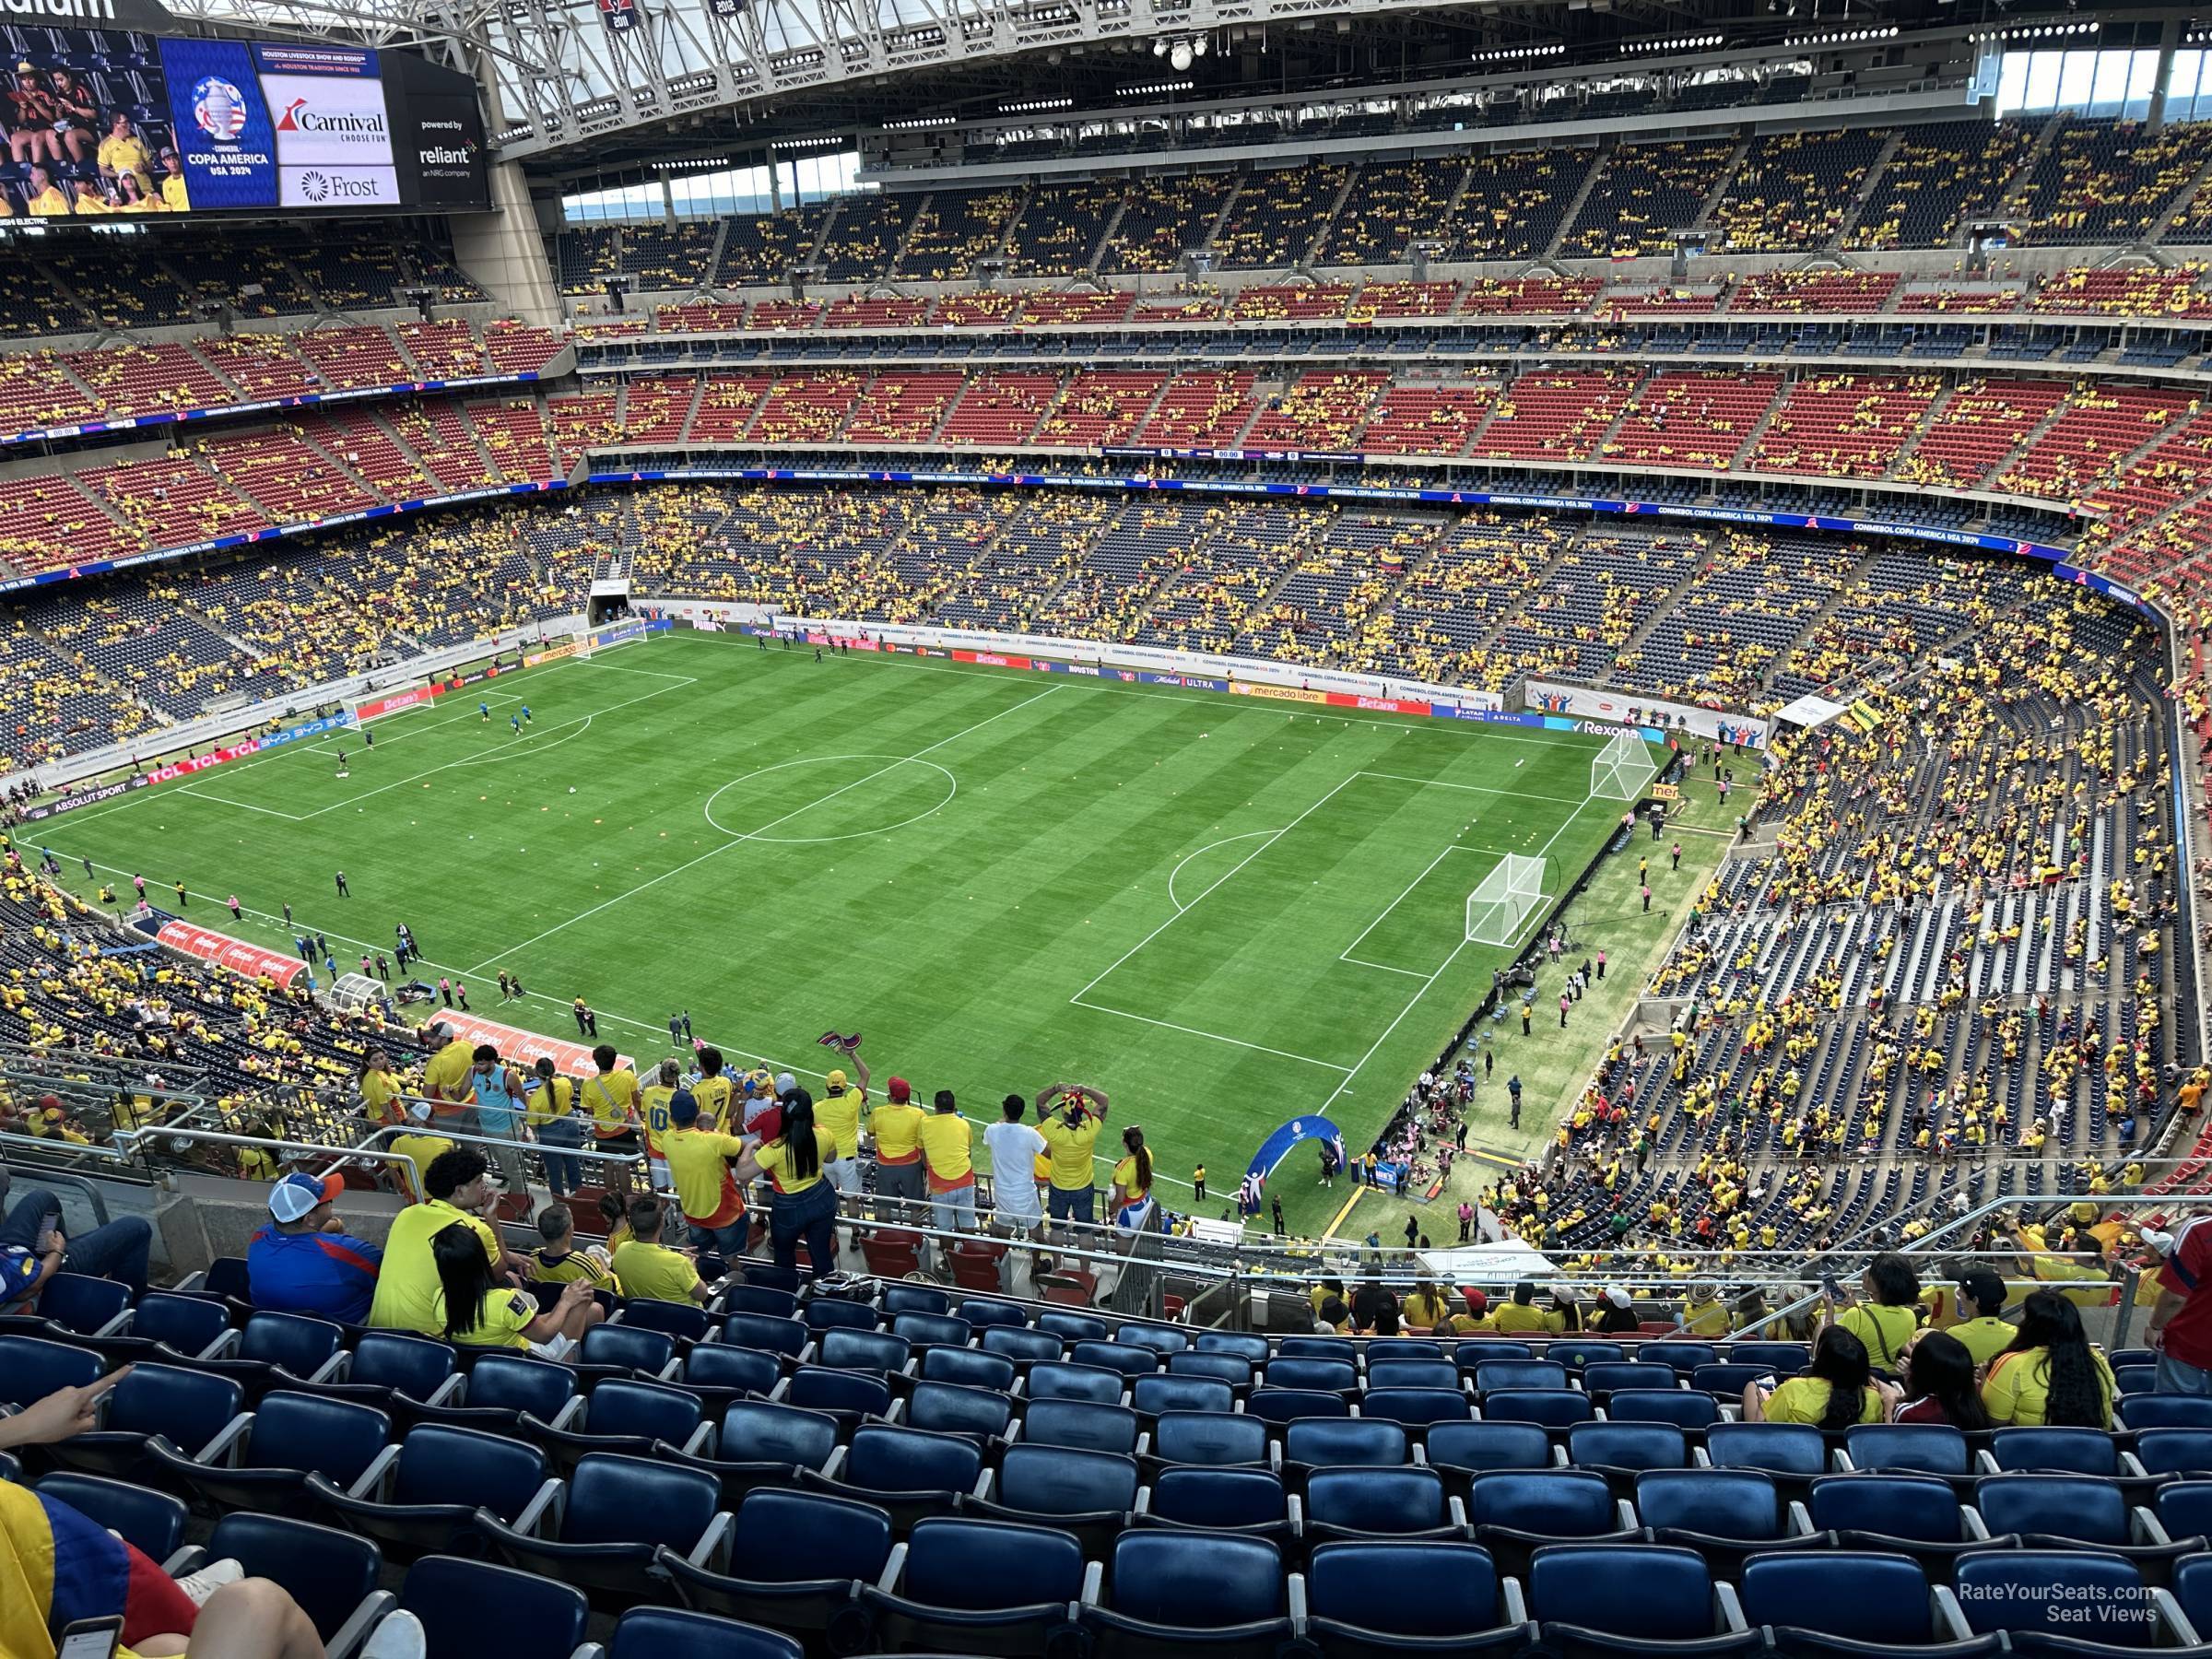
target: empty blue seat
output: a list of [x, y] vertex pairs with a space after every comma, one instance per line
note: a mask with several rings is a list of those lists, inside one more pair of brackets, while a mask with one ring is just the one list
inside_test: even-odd
[[776, 1355], [764, 1350], [735, 1347], [725, 1343], [703, 1343], [695, 1347], [686, 1358], [682, 1373], [686, 1388], [716, 1391], [725, 1406], [729, 1397], [720, 1395], [720, 1391], [730, 1391], [733, 1395], [770, 1394], [782, 1379], [782, 1369]]
[[2176, 1565], [2172, 1592], [2183, 1615], [2201, 1636], [2212, 1626], [2212, 1553], [2183, 1560]]
[[459, 1406], [418, 1405], [408, 1409], [414, 1418], [512, 1432], [524, 1412], [545, 1422], [556, 1422], [578, 1391], [578, 1378], [572, 1368], [501, 1351], [477, 1357], [469, 1370]]
[[836, 1629], [839, 1637], [829, 1644], [835, 1652], [857, 1651], [870, 1636], [854, 1603], [861, 1584], [878, 1584], [894, 1555], [891, 1516], [877, 1506], [823, 1494], [762, 1488], [747, 1494], [735, 1512], [730, 1531], [730, 1568], [724, 1571], [690, 1560], [679, 1552], [663, 1548], [655, 1559], [687, 1606], [818, 1638]]
[[1196, 1335], [1194, 1347], [1199, 1353], [1229, 1355], [1242, 1359], [1250, 1365], [1263, 1365], [1268, 1358], [1269, 1347], [1265, 1336], [1244, 1333], [1203, 1331]]
[[1265, 1464], [1268, 1457], [1267, 1424], [1243, 1414], [1203, 1413], [1165, 1413], [1156, 1420], [1152, 1433], [1149, 1455], [1160, 1465], [1219, 1466]]
[[1137, 1377], [1132, 1386], [1131, 1404], [1139, 1414], [1153, 1417], [1168, 1412], [1231, 1412], [1235, 1406], [1235, 1394], [1230, 1383], [1216, 1379], [1150, 1373]]
[[1583, 1389], [1594, 1395], [1608, 1394], [1618, 1390], [1656, 1389], [1677, 1392], [1677, 1381], [1672, 1368], [1645, 1361], [1603, 1362], [1585, 1365], [1581, 1373]]
[[1141, 1496], [1139, 1518], [1144, 1524], [1194, 1528], [1209, 1531], [1241, 1531], [1266, 1535], [1287, 1544], [1292, 1536], [1288, 1493], [1280, 1478], [1272, 1470], [1250, 1467], [1226, 1468], [1176, 1467], [1162, 1470]]
[[1781, 1377], [1794, 1375], [1804, 1371], [1809, 1363], [1810, 1350], [1806, 1344], [1789, 1341], [1736, 1341], [1726, 1348], [1724, 1358], [1729, 1362], [1759, 1366]]
[[1135, 1412], [1124, 1406], [1071, 1399], [1048, 1399], [1032, 1402], [1022, 1415], [1021, 1439], [1027, 1443], [1065, 1446], [1126, 1454], [1135, 1452], [1139, 1429]]
[[256, 1412], [239, 1417], [196, 1456], [187, 1456], [159, 1438], [147, 1441], [146, 1453], [168, 1479], [181, 1482], [217, 1509], [304, 1515], [312, 1502], [306, 1487], [310, 1472], [320, 1473], [343, 1488], [360, 1479], [388, 1443], [391, 1428], [389, 1416], [374, 1407], [279, 1390], [265, 1395]]
[[0, 1405], [27, 1406], [62, 1388], [85, 1386], [97, 1380], [103, 1369], [100, 1356], [89, 1350], [39, 1337], [0, 1334]]
[[319, 1381], [335, 1371], [346, 1339], [343, 1328], [330, 1321], [286, 1312], [255, 1312], [235, 1335], [235, 1342], [227, 1355], [199, 1357], [193, 1362], [196, 1368], [231, 1376], [241, 1382], [251, 1404], [270, 1388], [287, 1386], [291, 1381]]
[[1720, 1358], [1713, 1345], [1701, 1342], [1663, 1340], [1641, 1342], [1635, 1350], [1635, 1358], [1641, 1361], [1671, 1367], [1678, 1372], [1689, 1372], [1700, 1366], [1716, 1363]]
[[1001, 1355], [968, 1348], [932, 1346], [924, 1350], [918, 1375], [924, 1380], [1007, 1392], [1014, 1388], [1019, 1370], [1013, 1360]]
[[881, 1324], [881, 1311], [867, 1303], [836, 1297], [821, 1296], [809, 1300], [802, 1311], [802, 1317], [808, 1329], [818, 1335], [833, 1329], [870, 1332], [877, 1331]]
[[1844, 1451], [1853, 1468], [1866, 1471], [1917, 1472], [1947, 1477], [1967, 1475], [1969, 1468], [1969, 1450], [1964, 1437], [1958, 1429], [1943, 1425], [1908, 1424], [1859, 1425], [1846, 1430]]
[[2161, 1525], [2171, 1537], [2212, 1537], [2212, 1480], [2171, 1481], [2158, 1487], [2155, 1497], [2155, 1512]]
[[1009, 1395], [993, 1390], [924, 1381], [916, 1384], [906, 1404], [903, 1424], [917, 1430], [968, 1436], [983, 1442], [1006, 1438], [1013, 1416], [1013, 1401]]
[[2123, 1394], [2114, 1405], [2118, 1427], [2136, 1430], [2174, 1428], [2201, 1429], [2212, 1428], [2212, 1397], [2172, 1394]]
[[805, 1648], [789, 1636], [758, 1626], [703, 1613], [660, 1607], [635, 1607], [622, 1615], [615, 1628], [606, 1659], [665, 1659], [665, 1654], [679, 1653], [686, 1659], [804, 1659]]
[[1027, 1656], [1043, 1653], [1073, 1623], [1074, 1611], [1084, 1595], [1085, 1559], [1077, 1538], [1065, 1532], [1037, 1526], [953, 1518], [924, 1519], [915, 1526], [893, 1585], [864, 1589], [864, 1604], [887, 1648]]
[[[1135, 1459], [1124, 1455], [1024, 1442], [1007, 1447], [1002, 1456], [986, 1502], [971, 1500], [961, 1507], [979, 1513], [1041, 1524], [1049, 1523], [1088, 1542], [1089, 1522], [1103, 1521], [1116, 1531], [1137, 1500], [1139, 1475]], [[1099, 1540], [1101, 1545], [1111, 1540], [1108, 1531]]]
[[1463, 1424], [1432, 1425], [1425, 1439], [1425, 1454], [1430, 1465], [1476, 1472], [1497, 1470], [1536, 1470], [1554, 1466], [1550, 1440], [1543, 1428], [1533, 1424], [1484, 1421]]
[[1536, 1358], [1535, 1349], [1529, 1343], [1501, 1339], [1478, 1334], [1456, 1344], [1452, 1356], [1457, 1368], [1470, 1372], [1481, 1364], [1494, 1360], [1525, 1360]]
[[1515, 1360], [1486, 1359], [1474, 1368], [1477, 1389], [1484, 1394], [1501, 1390], [1564, 1390], [1569, 1381], [1565, 1366], [1546, 1360]]
[[664, 1441], [684, 1452], [698, 1452], [712, 1437], [700, 1398], [681, 1389], [622, 1377], [601, 1382], [584, 1401], [581, 1411], [570, 1414], [559, 1427], [524, 1413], [518, 1426], [521, 1435], [547, 1448], [562, 1475], [571, 1471], [580, 1457], [596, 1452], [650, 1457], [656, 1441]]
[[1402, 1425], [1378, 1420], [1347, 1418], [1344, 1419], [1300, 1419], [1288, 1424], [1283, 1438], [1285, 1465], [1314, 1468], [1351, 1465], [1376, 1467], [1399, 1467], [1410, 1462], [1408, 1436]]
[[1366, 1373], [1366, 1391], [1371, 1394], [1377, 1390], [1411, 1389], [1458, 1391], [1461, 1385], [1461, 1374], [1450, 1361], [1441, 1359], [1378, 1359], [1371, 1354]]
[[1013, 1303], [970, 1297], [959, 1304], [959, 1313], [978, 1331], [999, 1327], [1024, 1328], [1028, 1325], [1028, 1315], [1024, 1308]]
[[1537, 1551], [1529, 1575], [1529, 1607], [1547, 1652], [1576, 1659], [1585, 1655], [1695, 1655], [1700, 1658], [1759, 1653], [1764, 1646], [1762, 1633], [1746, 1628], [1732, 1593], [1715, 1586], [1703, 1559], [1689, 1549], [1653, 1546], [1561, 1545]]
[[1199, 1350], [1190, 1350], [1167, 1356], [1167, 1373], [1171, 1376], [1206, 1378], [1225, 1382], [1235, 1391], [1246, 1391], [1253, 1384], [1253, 1362], [1237, 1355]]
[[1025, 1382], [1024, 1392], [1030, 1400], [1066, 1399], [1117, 1406], [1123, 1401], [1126, 1382], [1119, 1373], [1099, 1367], [1061, 1362], [1033, 1364]]
[[1571, 1465], [1627, 1472], [1687, 1468], [1690, 1462], [1688, 1440], [1679, 1429], [1670, 1424], [1607, 1421], [1578, 1424], [1570, 1429], [1567, 1441], [1568, 1459]]
[[212, 1347], [230, 1328], [229, 1309], [220, 1300], [202, 1296], [147, 1291], [132, 1310], [122, 1338], [104, 1338], [96, 1345], [111, 1360], [151, 1359], [152, 1345], [160, 1344], [187, 1358], [196, 1357]]
[[1254, 1390], [1245, 1400], [1245, 1413], [1265, 1423], [1285, 1425], [1305, 1418], [1345, 1418], [1351, 1414], [1346, 1394], [1321, 1391], [1263, 1386]]
[[[950, 1300], [946, 1291], [925, 1286], [908, 1283], [894, 1283], [885, 1287], [881, 1304], [886, 1314], [894, 1317], [909, 1313], [941, 1315], [950, 1312]], [[968, 1309], [963, 1306], [962, 1319], [968, 1319]], [[995, 1304], [1003, 1310], [1007, 1304]], [[982, 1306], [992, 1306], [986, 1303], [977, 1303]]]
[[1454, 1389], [1427, 1387], [1371, 1389], [1359, 1400], [1362, 1418], [1395, 1422], [1410, 1430], [1424, 1430], [1434, 1424], [1468, 1421], [1474, 1415], [1473, 1402], [1464, 1394]]
[[980, 1347], [984, 1353], [1004, 1357], [1019, 1365], [1058, 1360], [1064, 1356], [1065, 1346], [1062, 1338], [1049, 1332], [1032, 1330], [1024, 1325], [1006, 1324], [994, 1324], [983, 1327]]
[[327, 1650], [347, 1651], [391, 1607], [393, 1598], [377, 1588], [382, 1567], [380, 1551], [372, 1542], [328, 1527], [289, 1518], [241, 1512], [224, 1516], [215, 1526], [204, 1547], [205, 1560], [236, 1559], [245, 1577], [271, 1579], [288, 1592], [315, 1627]]
[[1356, 1365], [1359, 1353], [1359, 1346], [1349, 1338], [1312, 1335], [1297, 1335], [1282, 1337], [1274, 1351], [1283, 1359], [1321, 1359]]
[[1082, 1622], [1099, 1659], [1148, 1659], [1171, 1649], [1200, 1648], [1216, 1659], [1274, 1659], [1277, 1650], [1295, 1631], [1287, 1608], [1287, 1585], [1281, 1555], [1273, 1544], [1258, 1538], [1137, 1529], [1117, 1537], [1109, 1564], [1107, 1600], [1082, 1607]]
[[37, 1315], [73, 1334], [90, 1336], [119, 1322], [131, 1307], [131, 1290], [119, 1281], [64, 1271], [53, 1274], [40, 1288], [36, 1302]]
[[1518, 1651], [1528, 1635], [1517, 1589], [1500, 1579], [1487, 1550], [1458, 1542], [1360, 1540], [1323, 1543], [1311, 1555], [1305, 1577], [1309, 1632], [1334, 1659], [1382, 1659], [1405, 1653], [1479, 1653]]
[[818, 1365], [800, 1365], [793, 1371], [780, 1397], [785, 1403], [804, 1409], [822, 1411], [835, 1417], [847, 1433], [865, 1419], [888, 1416], [894, 1396], [885, 1375], [865, 1370], [843, 1371]]
[[147, 1441], [159, 1434], [182, 1454], [194, 1457], [208, 1447], [241, 1411], [244, 1391], [235, 1380], [159, 1364], [140, 1363], [108, 1394], [102, 1428], [47, 1445], [44, 1453], [65, 1467], [124, 1478], [145, 1475]]
[[1065, 1308], [1049, 1308], [1039, 1313], [1032, 1323], [1036, 1329], [1051, 1333], [1071, 1343], [1108, 1340], [1111, 1331], [1105, 1321], [1089, 1315], [1075, 1312]]
[[1732, 1403], [1740, 1401], [1746, 1385], [1777, 1374], [1770, 1368], [1762, 1365], [1736, 1362], [1722, 1362], [1694, 1367], [1688, 1373], [1689, 1387], [1715, 1398]]
[[1358, 1371], [1351, 1360], [1288, 1356], [1271, 1359], [1263, 1371], [1262, 1382], [1267, 1390], [1347, 1393], [1358, 1387]]
[[1479, 1406], [1483, 1418], [1489, 1421], [1534, 1423], [1547, 1428], [1563, 1429], [1594, 1419], [1597, 1412], [1594, 1400], [1579, 1390], [1562, 1388], [1510, 1390], [1484, 1394]]
[[1857, 1550], [1755, 1554], [1743, 1566], [1740, 1577], [1741, 1611], [1751, 1627], [1771, 1627], [1777, 1653], [1789, 1656], [1882, 1659], [1902, 1653], [1937, 1655], [1941, 1659], [1978, 1659], [2003, 1652], [2000, 1637], [1971, 1637], [1956, 1602], [1946, 1590], [1933, 1589], [1921, 1567], [1908, 1557]]
[[579, 1366], [638, 1371], [655, 1379], [665, 1372], [676, 1356], [676, 1339], [665, 1331], [623, 1323], [597, 1324], [584, 1334], [576, 1360]]
[[1169, 1325], [1128, 1324], [1118, 1327], [1112, 1339], [1117, 1343], [1149, 1347], [1165, 1357], [1184, 1351], [1191, 1347], [1191, 1337], [1183, 1330]]
[[37, 1483], [37, 1491], [82, 1513], [100, 1527], [113, 1531], [154, 1562], [164, 1563], [181, 1548], [190, 1516], [184, 1502], [173, 1496], [126, 1481], [64, 1470], [49, 1474]]
[[728, 1313], [722, 1322], [721, 1337], [725, 1344], [782, 1355], [794, 1359], [803, 1355], [812, 1338], [808, 1325], [794, 1318], [739, 1311]]
[[2119, 1473], [2118, 1453], [2113, 1437], [2103, 1430], [2083, 1427], [2009, 1427], [1997, 1430], [1989, 1441], [1990, 1454], [1999, 1470], [2006, 1472], [2065, 1472], [2109, 1477]]
[[929, 1514], [951, 1514], [960, 1496], [975, 1491], [982, 1472], [982, 1452], [971, 1439], [872, 1423], [854, 1432], [841, 1467], [830, 1477], [802, 1471], [802, 1483], [826, 1481], [832, 1495], [854, 1497], [887, 1510], [901, 1532]]
[[717, 1295], [715, 1306], [724, 1312], [741, 1312], [779, 1320], [796, 1318], [797, 1297], [788, 1290], [750, 1284], [724, 1286]]
[[416, 1616], [424, 1625], [428, 1659], [475, 1659], [483, 1653], [488, 1640], [487, 1609], [496, 1609], [496, 1642], [500, 1653], [517, 1659], [562, 1659], [583, 1643], [590, 1608], [584, 1594], [571, 1585], [502, 1565], [446, 1555], [419, 1559], [409, 1569], [399, 1595], [399, 1606]]
[[964, 1348], [971, 1340], [972, 1329], [965, 1320], [944, 1314], [908, 1312], [897, 1314], [892, 1320], [891, 1333], [906, 1341], [917, 1350], [937, 1347]]
[[1723, 1422], [1712, 1425], [1706, 1433], [1705, 1447], [1708, 1458], [1714, 1466], [1757, 1468], [1775, 1475], [1808, 1479], [1827, 1472], [1830, 1462], [1822, 1432], [1816, 1427], [1797, 1424]]
[[1304, 1498], [1306, 1536], [1316, 1541], [1371, 1535], [1442, 1538], [1463, 1536], [1464, 1521], [1455, 1500], [1448, 1498], [1441, 1475], [1427, 1468], [1371, 1469], [1338, 1468], [1317, 1470], [1307, 1480]]
[[704, 1341], [714, 1321], [703, 1308], [693, 1302], [680, 1303], [633, 1296], [625, 1301], [621, 1317], [623, 1326], [662, 1334], [687, 1343]]
[[2022, 1653], [2108, 1653], [2174, 1645], [2161, 1610], [2134, 1565], [2112, 1555], [2092, 1550], [2034, 1550], [1984, 1549], [1965, 1554], [1955, 1564], [1959, 1599], [1969, 1626], [1977, 1633], [2005, 1632], [2010, 1651]]
[[1624, 1345], [1616, 1341], [1575, 1337], [1553, 1341], [1547, 1347], [1546, 1359], [1567, 1366], [1571, 1371], [1581, 1371], [1593, 1363], [1620, 1362], [1630, 1358]]
[[1475, 1476], [1465, 1507], [1477, 1541], [1490, 1549], [1501, 1569], [1517, 1577], [1540, 1546], [1571, 1540], [1628, 1540], [1641, 1535], [1603, 1477], [1592, 1471], [1554, 1469], [1546, 1471], [1500, 1471]]
[[2136, 1437], [2131, 1454], [2146, 1472], [2152, 1475], [2212, 1472], [2212, 1431], [2187, 1428], [2146, 1430]]
[[582, 1457], [569, 1484], [567, 1500], [550, 1537], [526, 1534], [490, 1517], [480, 1522], [497, 1552], [512, 1565], [580, 1587], [597, 1604], [613, 1609], [653, 1598], [660, 1575], [653, 1571], [656, 1552], [664, 1547], [702, 1566], [722, 1546], [731, 1517], [717, 1508], [722, 1494], [716, 1479], [705, 1471], [672, 1462], [596, 1453]]
[[1754, 1550], [1827, 1545], [1824, 1536], [1793, 1532], [1773, 1479], [1759, 1471], [1695, 1468], [1646, 1470], [1635, 1477], [1635, 1512], [1658, 1544], [1677, 1544], [1697, 1549], [1720, 1576], [1733, 1577], [1744, 1556]]
[[391, 1331], [372, 1330], [361, 1332], [348, 1352], [340, 1376], [349, 1397], [365, 1398], [360, 1390], [377, 1390], [382, 1397], [375, 1401], [385, 1408], [405, 1412], [410, 1402], [422, 1403], [447, 1396], [453, 1391], [449, 1386], [459, 1372], [456, 1349], [443, 1342]]
[[1607, 1417], [1621, 1421], [1668, 1423], [1686, 1430], [1703, 1430], [1722, 1421], [1720, 1405], [1712, 1394], [1692, 1390], [1668, 1389], [1634, 1389], [1613, 1393], [1606, 1401]]
[[345, 1487], [318, 1473], [310, 1476], [306, 1486], [319, 1518], [375, 1539], [392, 1559], [409, 1559], [432, 1553], [479, 1553], [486, 1542], [477, 1520], [484, 1512], [525, 1533], [537, 1530], [561, 1490], [544, 1452], [536, 1445], [469, 1429], [427, 1424], [418, 1426], [355, 1484]]
[[834, 1326], [822, 1332], [817, 1346], [817, 1362], [824, 1368], [857, 1371], [880, 1375], [905, 1372], [912, 1359], [911, 1345], [903, 1338], [885, 1332]]
[[1988, 1477], [1976, 1484], [1973, 1501], [1984, 1525], [1993, 1535], [2017, 1535], [2030, 1548], [2090, 1546], [2131, 1560], [2151, 1583], [2165, 1584], [2173, 1561], [2199, 1547], [2193, 1536], [2176, 1543], [2159, 1538], [2156, 1527], [2138, 1524], [2149, 1518], [2132, 1509], [2122, 1487], [2112, 1480], [2078, 1475], [2011, 1474]]

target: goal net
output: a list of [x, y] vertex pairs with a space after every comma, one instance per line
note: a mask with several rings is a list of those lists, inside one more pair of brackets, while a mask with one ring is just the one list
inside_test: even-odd
[[1633, 802], [1641, 797], [1654, 771], [1647, 746], [1634, 732], [1623, 730], [1615, 735], [1593, 760], [1589, 793], [1593, 797]]
[[1506, 853], [1468, 896], [1465, 910], [1465, 940], [1480, 944], [1508, 947], [1516, 944], [1529, 919], [1538, 913], [1547, 900], [1543, 892], [1546, 861], [1539, 857]]

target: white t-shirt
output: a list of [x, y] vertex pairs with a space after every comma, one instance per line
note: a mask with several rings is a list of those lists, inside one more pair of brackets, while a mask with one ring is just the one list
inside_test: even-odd
[[1033, 1174], [1035, 1158], [1048, 1149], [1041, 1135], [1030, 1124], [1001, 1121], [984, 1128], [983, 1140], [992, 1162], [994, 1208], [1011, 1215], [1034, 1216], [1041, 1212]]

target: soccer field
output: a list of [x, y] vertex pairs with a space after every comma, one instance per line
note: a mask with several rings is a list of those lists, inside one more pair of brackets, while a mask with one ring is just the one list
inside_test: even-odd
[[[1624, 804], [1587, 794], [1597, 738], [875, 656], [814, 657], [725, 636], [680, 634], [498, 678], [375, 724], [372, 751], [347, 733], [349, 776], [336, 778], [334, 739], [280, 749], [75, 814], [49, 827], [73, 879], [88, 856], [118, 885], [141, 872], [158, 906], [186, 882], [190, 918], [290, 951], [280, 906], [328, 937], [342, 971], [409, 924], [436, 974], [464, 978], [476, 1011], [572, 1038], [568, 1002], [580, 994], [600, 1011], [601, 1034], [648, 1066], [668, 1051], [665, 1019], [679, 1008], [737, 1065], [759, 1056], [816, 1078], [830, 1064], [816, 1038], [860, 1030], [874, 1074], [955, 1090], [967, 1114], [990, 1122], [1003, 1095], [1083, 1081], [1112, 1096], [1110, 1127], [1142, 1125], [1173, 1205], [1203, 1160], [1218, 1209], [1266, 1132], [1292, 1115], [1325, 1110], [1355, 1142], [1372, 1135], [1512, 953], [1465, 941], [1465, 897], [1504, 853], [1542, 856], [1553, 895], [1584, 867], [1618, 823]], [[1305, 1180], [1283, 1183], [1293, 1227], [1318, 1227], [1335, 1200]], [[519, 974], [529, 1000], [500, 1005], [495, 975]], [[507, 722], [526, 701], [534, 719], [519, 738]], [[235, 890], [247, 913], [234, 925], [220, 901]]]

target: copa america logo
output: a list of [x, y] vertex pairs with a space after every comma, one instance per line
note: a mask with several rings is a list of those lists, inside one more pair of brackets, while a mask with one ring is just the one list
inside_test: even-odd
[[198, 80], [194, 88], [194, 117], [201, 130], [218, 142], [234, 141], [248, 119], [241, 93], [234, 84], [218, 76], [208, 76]]

